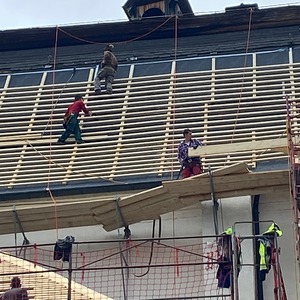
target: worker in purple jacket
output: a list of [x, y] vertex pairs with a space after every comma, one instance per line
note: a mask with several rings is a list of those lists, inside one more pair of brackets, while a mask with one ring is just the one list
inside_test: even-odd
[[192, 131], [189, 129], [184, 129], [183, 134], [184, 140], [179, 143], [178, 148], [178, 160], [181, 165], [181, 177], [184, 178], [191, 177], [189, 176], [201, 174], [203, 171], [201, 161], [202, 160], [198, 157], [188, 157], [188, 148], [193, 148], [195, 149], [200, 146], [204, 146], [204, 145], [200, 140], [194, 139], [192, 137]]

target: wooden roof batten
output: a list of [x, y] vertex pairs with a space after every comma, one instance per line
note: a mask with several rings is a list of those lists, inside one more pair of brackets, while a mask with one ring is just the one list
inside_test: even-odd
[[[300, 63], [283, 64], [243, 68], [231, 68], [177, 73], [175, 86], [172, 73], [116, 78], [114, 85], [116, 92], [113, 96], [103, 96], [103, 99], [97, 99], [90, 90], [92, 70], [87, 71], [86, 79], [75, 83], [70, 83], [66, 92], [61, 95], [53, 115], [53, 123], [50, 130], [45, 130], [53, 91], [55, 98], [60, 95], [62, 83], [55, 84], [52, 89], [44, 81], [45, 72], [41, 73], [40, 85], [28, 87], [10, 87], [5, 85], [0, 91], [1, 95], [0, 119], [3, 126], [0, 139], [0, 188], [8, 188], [13, 194], [13, 188], [35, 184], [44, 184], [49, 179], [49, 161], [53, 165], [50, 181], [65, 184], [79, 180], [104, 178], [113, 180], [134, 174], [156, 176], [159, 180], [161, 175], [169, 176], [176, 158], [174, 146], [180, 140], [183, 123], [192, 116], [193, 122], [189, 123], [196, 135], [203, 139], [207, 146], [200, 150], [205, 168], [208, 164], [214, 169], [220, 168], [224, 163], [224, 157], [228, 153], [238, 153], [228, 164], [232, 164], [238, 161], [249, 161], [254, 165], [257, 160], [286, 158], [284, 140], [285, 124], [284, 120], [286, 112], [282, 95], [282, 82], [286, 82], [286, 93], [293, 93], [297, 96], [300, 90], [300, 84], [293, 79], [300, 75]], [[90, 143], [80, 146], [79, 152], [72, 143], [63, 147], [51, 146], [62, 132], [61, 121], [66, 105], [71, 101], [74, 94], [79, 92], [84, 94], [95, 116], [83, 118], [84, 138]], [[174, 129], [170, 125], [175, 93], [176, 95], [176, 125]], [[273, 151], [261, 148], [267, 139], [272, 139]], [[244, 94], [240, 95], [241, 83], [237, 78], [245, 75]], [[239, 143], [246, 142], [242, 150], [236, 151]], [[80, 159], [70, 160], [71, 153], [76, 153], [76, 159], [80, 154]], [[237, 98], [240, 103], [237, 121]], [[134, 64], [130, 66], [131, 71], [139, 66]], [[197, 114], [191, 109], [197, 106]], [[293, 49], [285, 54], [291, 56]], [[71, 70], [66, 70], [68, 77]], [[274, 143], [279, 143], [275, 148]]]

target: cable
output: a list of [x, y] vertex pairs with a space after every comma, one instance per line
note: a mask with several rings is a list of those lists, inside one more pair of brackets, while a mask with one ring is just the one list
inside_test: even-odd
[[[152, 261], [153, 256], [154, 242], [153, 238], [155, 237], [155, 224], [156, 220], [154, 218], [152, 226], [152, 238], [150, 250], [148, 265], [147, 271], [140, 275], [133, 274], [135, 277], [140, 278], [148, 274], [150, 270], [150, 268]], [[159, 236], [157, 237], [161, 238], [161, 217], [159, 217]], [[159, 245], [160, 241], [160, 239], [158, 242]]]
[[71, 170], [71, 171], [67, 169], [67, 168], [51, 159], [51, 157], [49, 157], [49, 158], [36, 149], [28, 140], [26, 140], [27, 144], [36, 152], [41, 156], [46, 159], [49, 163], [59, 167], [65, 170], [67, 170], [71, 172], [72, 174], [83, 175], [86, 177], [90, 177], [95, 178], [95, 177], [102, 180], [110, 182], [116, 184], [129, 184], [125, 182], [111, 180], [101, 176], [91, 175], [82, 172], [78, 172]]
[[[139, 40], [149, 35], [157, 30], [169, 21], [169, 20], [174, 17], [171, 16], [166, 20], [155, 28], [142, 35], [129, 40], [124, 41], [120, 42], [111, 42], [114, 44], [123, 44]], [[108, 43], [99, 42], [96, 42], [80, 38], [72, 34], [71, 34], [64, 30], [60, 28], [59, 29], [60, 31], [71, 37], [75, 39], [86, 43], [93, 44], [104, 45]]]
[[247, 40], [246, 45], [245, 58], [244, 62], [242, 80], [242, 84], [240, 92], [238, 105], [236, 115], [233, 131], [231, 142], [232, 143], [233, 141], [237, 125], [237, 123], [240, 111], [241, 100], [244, 87], [245, 78], [245, 74], [247, 63], [247, 56], [249, 51], [250, 39], [251, 29], [252, 21], [253, 9], [251, 8], [249, 9], [250, 13], [249, 16], [248, 29]]
[[[177, 59], [178, 39], [178, 17], [176, 14], [174, 21], [175, 21], [174, 26], [174, 53], [175, 71], [174, 69], [172, 96], [173, 94], [172, 100], [173, 98], [172, 105], [172, 117], [173, 115], [172, 122], [173, 137], [172, 144], [172, 156], [174, 159], [175, 143], [175, 131], [176, 111], [176, 97], [177, 79], [176, 75], [177, 71], [176, 69], [177, 65]], [[169, 179], [173, 180], [174, 172], [174, 161], [172, 158], [171, 165], [171, 178]], [[178, 180], [180, 176], [183, 166], [181, 165], [178, 175], [176, 179]]]
[[56, 232], [56, 237], [58, 241], [58, 223], [57, 208], [57, 204], [55, 199], [54, 198], [50, 188], [51, 169], [52, 163], [51, 165], [52, 157], [52, 128], [53, 122], [52, 124], [53, 119], [54, 103], [54, 89], [55, 79], [56, 63], [57, 57], [58, 37], [58, 27], [56, 27], [55, 41], [54, 54], [54, 59], [53, 63], [54, 63], [53, 69], [52, 86], [52, 107], [50, 115], [48, 122], [49, 125], [50, 123], [50, 138], [49, 151], [49, 155], [50, 159], [48, 161], [48, 177], [46, 191], [48, 192], [51, 199], [54, 205], [55, 224]]
[[[59, 100], [67, 85], [72, 79], [75, 76], [76, 72], [76, 67], [74, 67], [71, 75], [68, 80], [67, 80], [62, 88], [60, 93], [55, 102], [52, 103], [52, 110], [47, 123], [44, 129], [41, 134], [41, 136], [44, 136], [45, 132], [47, 129], [51, 120], [52, 120], [53, 116], [54, 109], [55, 109]], [[53, 72], [53, 79], [54, 77], [55, 76]], [[53, 85], [54, 87], [54, 82]]]

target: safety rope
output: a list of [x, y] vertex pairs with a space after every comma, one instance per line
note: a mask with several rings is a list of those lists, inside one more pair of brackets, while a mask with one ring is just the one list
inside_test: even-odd
[[[46, 190], [50, 197], [54, 205], [55, 223], [57, 239], [58, 239], [58, 226], [57, 203], [50, 188], [51, 176], [51, 168], [53, 164], [61, 167], [65, 169], [64, 167], [52, 161], [52, 138], [53, 120], [54, 112], [60, 97], [64, 89], [67, 84], [73, 77], [75, 73], [74, 70], [70, 78], [64, 86], [59, 96], [55, 101], [54, 96], [54, 91], [57, 59], [58, 41], [59, 35], [59, 31], [75, 39], [82, 41], [86, 43], [97, 44], [103, 44], [105, 43], [100, 43], [83, 39], [71, 34], [64, 30], [56, 26], [54, 52], [53, 63], [52, 92], [51, 110], [49, 118], [45, 128], [42, 133], [43, 136], [46, 130], [49, 126], [50, 132], [49, 157], [48, 158], [40, 152], [27, 140], [27, 142], [30, 146], [33, 149], [48, 161], [48, 172], [47, 185]], [[160, 28], [169, 21], [173, 17], [170, 17], [155, 28], [142, 35], [126, 41], [119, 42], [114, 44], [122, 44], [135, 41], [143, 38], [149, 35], [154, 32]], [[94, 178], [96, 177], [109, 182], [127, 184], [123, 182], [119, 182], [112, 180], [110, 180], [100, 176], [95, 176], [91, 176]], [[90, 175], [79, 172], [72, 171], [73, 174], [84, 174], [87, 178]]]
[[111, 183], [118, 184], [129, 184], [125, 182], [108, 179], [104, 177], [95, 175], [89, 174], [83, 172], [79, 172], [71, 170], [69, 170], [65, 167], [49, 157], [48, 157], [42, 153], [38, 150], [27, 140], [26, 139], [26, 143], [37, 153], [50, 163], [55, 166], [57, 166], [64, 170], [68, 171], [72, 174], [77, 175], [81, 175], [87, 178], [95, 178], [103, 180]]
[[242, 96], [244, 89], [245, 77], [247, 62], [248, 55], [249, 49], [250, 39], [252, 22], [253, 10], [251, 7], [249, 10], [250, 11], [249, 16], [248, 29], [246, 46], [244, 64], [243, 66], [242, 83], [240, 91], [239, 98], [236, 115], [235, 121], [233, 129], [233, 135], [232, 133], [231, 143], [233, 143], [233, 141], [236, 129], [240, 111], [241, 102]]
[[[248, 55], [250, 42], [251, 32], [252, 22], [253, 10], [251, 7], [249, 10], [249, 17], [247, 33], [246, 46], [245, 53], [245, 57], [243, 66], [242, 83], [239, 95], [238, 105], [237, 106], [237, 110], [235, 114], [235, 118], [233, 130], [230, 143], [232, 144], [233, 143], [238, 121], [240, 111], [242, 95], [244, 90], [245, 77], [247, 62]], [[223, 212], [222, 199], [218, 199], [217, 201], [221, 219], [222, 229], [224, 232], [224, 217]], [[228, 159], [229, 153], [227, 153], [224, 163], [224, 167], [225, 166]]]
[[[171, 19], [174, 18], [171, 16], [159, 25], [153, 29], [144, 34], [137, 37], [119, 42], [111, 42], [116, 45], [129, 43], [134, 41], [142, 39], [154, 32], [156, 31], [164, 25]], [[80, 41], [91, 44], [101, 45], [105, 45], [108, 43], [101, 42], [97, 42], [89, 40], [84, 39], [74, 35], [60, 28], [59, 29], [60, 31], [73, 38]]]
[[[178, 41], [178, 16], [176, 15], [174, 19], [174, 57], [175, 67], [173, 79], [172, 96], [173, 101], [172, 102], [172, 133], [173, 131], [172, 140], [172, 150], [171, 171], [171, 180], [175, 179], [174, 178], [174, 167], [175, 147], [175, 131], [176, 111], [176, 100], [177, 80], [177, 71], [176, 69], [177, 65], [177, 61]], [[180, 170], [177, 178], [178, 179], [180, 175]]]
[[[51, 113], [48, 120], [46, 125], [44, 129], [41, 134], [41, 136], [45, 136], [44, 135], [48, 127], [50, 122], [52, 122], [53, 117], [53, 113], [57, 106], [57, 104], [66, 87], [70, 81], [71, 81], [74, 76], [76, 72], [76, 68], [73, 68], [72, 74], [71, 75], [67, 81], [65, 83], [60, 92], [60, 93], [57, 98], [54, 102], [52, 102]], [[53, 100], [53, 94], [52, 96], [52, 100]], [[53, 87], [54, 89], [54, 85], [53, 83]], [[54, 74], [53, 76], [55, 76]]]
[[[239, 95], [239, 99], [237, 109], [235, 116], [236, 116], [233, 129], [233, 133], [232, 134], [230, 143], [232, 144], [233, 143], [237, 125], [238, 120], [241, 107], [241, 101], [244, 89], [245, 77], [246, 70], [247, 64], [247, 58], [249, 51], [250, 40], [252, 27], [253, 12], [253, 8], [249, 8], [249, 18], [247, 36], [246, 46], [244, 64], [243, 66], [242, 83]], [[256, 156], [256, 159], [264, 154], [270, 150], [266, 149], [262, 151]], [[285, 132], [284, 130], [281, 135], [279, 135], [276, 139], [282, 138], [284, 136]], [[251, 162], [254, 160], [252, 159], [249, 160], [245, 162]], [[225, 160], [224, 165], [225, 166], [226, 165], [226, 161]], [[227, 155], [228, 157], [228, 152]]]
[[58, 239], [58, 222], [57, 207], [57, 203], [54, 197], [50, 188], [51, 176], [51, 172], [52, 162], [51, 164], [52, 158], [52, 133], [53, 123], [54, 103], [55, 103], [54, 98], [54, 91], [56, 67], [57, 58], [58, 38], [58, 27], [56, 27], [55, 36], [54, 54], [53, 61], [54, 65], [53, 66], [52, 87], [52, 99], [51, 104], [52, 104], [49, 121], [48, 122], [50, 129], [50, 137], [49, 150], [48, 171], [48, 177], [47, 186], [46, 190], [50, 197], [53, 203], [54, 207], [55, 223], [56, 235], [57, 241]]

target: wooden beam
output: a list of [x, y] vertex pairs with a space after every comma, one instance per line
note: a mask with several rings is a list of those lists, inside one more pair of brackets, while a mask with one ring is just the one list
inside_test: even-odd
[[[129, 205], [124, 207], [122, 212], [127, 224], [132, 224], [144, 220], [149, 220], [167, 212], [175, 211], [184, 207], [192, 205], [202, 201], [211, 199], [209, 178], [205, 177], [192, 181], [185, 180], [165, 182], [163, 186], [163, 190], [168, 189], [166, 193], [161, 194], [161, 196], [150, 198], [148, 193], [147, 198], [142, 199], [140, 194], [135, 205]], [[235, 197], [240, 196], [253, 195], [261, 193], [266, 193], [280, 187], [280, 191], [288, 187], [288, 170], [283, 171], [261, 172], [257, 173], [235, 174], [224, 176], [214, 177], [215, 192], [218, 198]], [[112, 230], [117, 228], [114, 223], [115, 217], [115, 213], [111, 212], [101, 216], [101, 220], [106, 230]], [[129, 198], [134, 201], [134, 195]]]
[[[207, 200], [211, 199], [210, 188], [210, 182], [208, 174], [202, 174], [188, 179], [163, 182], [163, 185], [155, 188], [132, 195], [120, 198], [119, 204], [123, 217], [128, 225], [142, 221], [156, 219], [161, 215], [170, 212]], [[289, 181], [288, 170], [282, 170], [259, 172], [250, 172], [245, 163], [240, 163], [213, 172], [214, 180], [214, 187], [217, 198], [224, 198], [259, 194], [283, 190], [288, 188]], [[106, 230], [112, 230], [118, 228], [121, 224], [116, 213], [116, 208], [113, 198], [71, 202], [71, 200], [56, 205], [59, 228], [64, 228], [102, 224]], [[56, 223], [54, 211], [54, 206], [52, 203], [39, 205], [29, 204], [17, 207], [18, 214], [23, 226], [25, 232], [41, 230], [55, 229]], [[14, 222], [11, 208], [4, 207], [0, 209], [0, 234], [14, 233]]]
[[188, 151], [190, 157], [203, 157], [212, 155], [217, 154], [226, 154], [246, 151], [263, 150], [268, 150], [274, 152], [282, 152], [287, 153], [287, 138], [279, 138], [277, 139], [269, 139], [257, 141], [247, 142], [234, 143], [228, 144], [210, 145], [202, 147], [198, 147], [197, 149], [189, 148], [189, 153]]
[[[240, 162], [242, 163], [238, 163], [228, 166], [224, 167], [220, 169], [213, 170], [212, 173], [213, 176], [223, 176], [229, 174], [242, 174], [249, 173], [249, 170], [247, 164], [244, 162]], [[209, 173], [207, 172], [194, 176], [183, 179], [185, 180], [195, 180], [199, 178], [209, 177]], [[177, 179], [176, 183], [178, 181]]]
[[[126, 214], [126, 220], [128, 225], [129, 225], [145, 220], [151, 220], [156, 219], [162, 214], [170, 212], [170, 206], [175, 211], [188, 206], [194, 205], [200, 202], [210, 200], [212, 195], [209, 193], [203, 194], [189, 195], [178, 197], [173, 197], [172, 195], [164, 200], [164, 207], [152, 205], [145, 207], [142, 209], [135, 209], [131, 211]], [[287, 190], [288, 186], [287, 184], [280, 184], [278, 185], [269, 186], [263, 187], [257, 187], [245, 189], [225, 191], [226, 192], [216, 192], [216, 198], [219, 199], [237, 197], [271, 193]], [[103, 221], [103, 228], [108, 231], [114, 230], [118, 228], [111, 218]], [[150, 210], [147, 212], [148, 208]]]
[[[0, 139], [0, 145], [3, 146], [17, 146], [29, 144], [34, 145], [44, 144], [49, 145], [51, 142], [51, 144], [55, 144], [57, 142], [57, 138], [53, 139], [45, 138], [47, 137], [43, 137], [39, 134], [34, 136], [33, 133], [31, 137], [30, 135], [16, 139], [10, 137]], [[100, 136], [89, 137], [85, 137], [84, 140], [88, 142], [100, 141], [99, 140], [99, 139], [103, 139], [109, 137], [106, 135], [98, 135]], [[67, 142], [67, 145], [72, 145], [72, 146], [76, 145], [74, 140], [74, 142], [70, 141], [71, 142]]]

